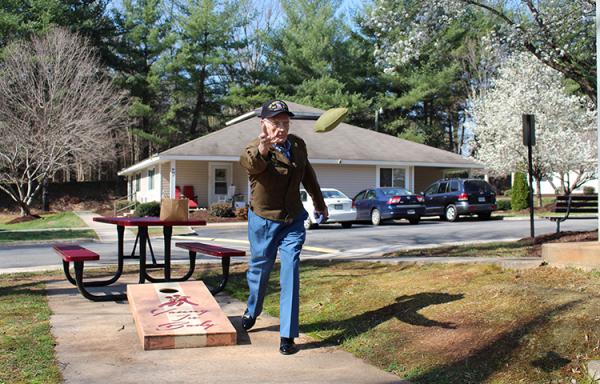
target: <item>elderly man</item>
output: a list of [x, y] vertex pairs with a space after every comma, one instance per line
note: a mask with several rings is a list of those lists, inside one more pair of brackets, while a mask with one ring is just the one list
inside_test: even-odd
[[290, 119], [294, 114], [290, 112], [286, 103], [280, 100], [270, 100], [262, 106], [260, 123], [261, 131], [257, 138], [249, 143], [240, 157], [241, 164], [248, 172], [252, 195], [248, 218], [248, 234], [251, 251], [247, 274], [249, 293], [247, 308], [242, 317], [243, 329], [250, 330], [263, 309], [263, 302], [269, 277], [279, 249], [281, 267], [280, 274], [280, 352], [285, 355], [296, 353], [297, 349], [293, 341], [299, 332], [299, 258], [306, 235], [303, 223], [308, 213], [304, 210], [300, 197], [299, 190], [301, 181], [314, 201], [317, 214], [327, 218], [328, 214], [314, 170], [308, 160], [305, 142], [298, 137], [289, 133]]

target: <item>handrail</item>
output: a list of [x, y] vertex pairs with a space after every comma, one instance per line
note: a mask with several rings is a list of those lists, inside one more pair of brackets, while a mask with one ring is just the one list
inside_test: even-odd
[[[132, 207], [135, 206], [136, 202], [135, 195], [136, 197], [136, 192], [132, 192], [134, 193], [124, 196], [115, 198], [113, 201], [113, 212], [114, 216], [116, 216], [121, 212], [128, 210]], [[131, 201], [131, 203], [125, 206], [118, 209], [117, 208], [117, 204], [121, 201]]]

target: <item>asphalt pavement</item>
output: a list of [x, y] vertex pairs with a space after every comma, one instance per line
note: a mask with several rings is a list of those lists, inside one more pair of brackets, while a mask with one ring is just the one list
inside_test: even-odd
[[[308, 258], [314, 257], [343, 258], [348, 255], [367, 254], [375, 255], [378, 253], [404, 249], [466, 243], [514, 240], [529, 236], [529, 222], [525, 220], [501, 220], [479, 221], [475, 219], [464, 219], [458, 222], [451, 223], [435, 220], [423, 220], [419, 225], [411, 225], [406, 222], [388, 223], [375, 227], [371, 225], [359, 224], [349, 229], [342, 229], [339, 224], [322, 225], [317, 229], [308, 231], [303, 257]], [[22, 245], [0, 245], [0, 270], [5, 273], [34, 270], [61, 269], [60, 259], [52, 250], [49, 243]], [[219, 225], [195, 228], [196, 232], [189, 232], [192, 236], [174, 236], [174, 240], [192, 240], [206, 242], [241, 249], [248, 250], [247, 229], [245, 225], [236, 224], [227, 226]], [[102, 258], [98, 265], [113, 264], [117, 261], [116, 241], [86, 241], [78, 243], [100, 254]], [[568, 220], [561, 225], [561, 231], [572, 231], [593, 230], [597, 228], [597, 220]], [[555, 224], [546, 220], [535, 220], [536, 234], [551, 233], [555, 231]], [[185, 262], [188, 258], [186, 251], [172, 247], [173, 258], [174, 262]], [[153, 248], [157, 255], [163, 254], [163, 238], [156, 237], [151, 240]], [[218, 262], [215, 258], [199, 256], [199, 262]], [[125, 242], [125, 251], [131, 253], [134, 242], [130, 240]], [[130, 259], [125, 263], [138, 264], [138, 260]]]

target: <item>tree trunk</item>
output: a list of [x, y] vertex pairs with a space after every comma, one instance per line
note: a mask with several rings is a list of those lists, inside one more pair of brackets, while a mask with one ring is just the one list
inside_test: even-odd
[[453, 127], [454, 121], [454, 115], [452, 111], [448, 111], [448, 136], [449, 142], [448, 146], [450, 151], [455, 152], [454, 129], [454, 125]]
[[538, 178], [535, 179], [537, 192], [538, 203], [538, 207], [542, 207], [543, 203], [542, 201], [541, 186], [541, 180]]
[[201, 71], [200, 78], [198, 81], [196, 103], [193, 112], [192, 119], [190, 127], [190, 138], [194, 138], [197, 132], [197, 128], [201, 110], [204, 103], [205, 94], [204, 84], [206, 73], [206, 69], [204, 66]]
[[18, 202], [20, 209], [20, 213], [21, 217], [31, 215], [31, 209], [25, 202], [21, 201], [19, 202]]

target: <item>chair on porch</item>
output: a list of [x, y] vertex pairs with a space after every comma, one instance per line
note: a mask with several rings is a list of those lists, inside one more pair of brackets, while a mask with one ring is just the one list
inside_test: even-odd
[[198, 207], [197, 199], [197, 195], [194, 194], [194, 190], [193, 186], [189, 185], [185, 185], [183, 188], [183, 196], [189, 200], [189, 209], [197, 209]]

